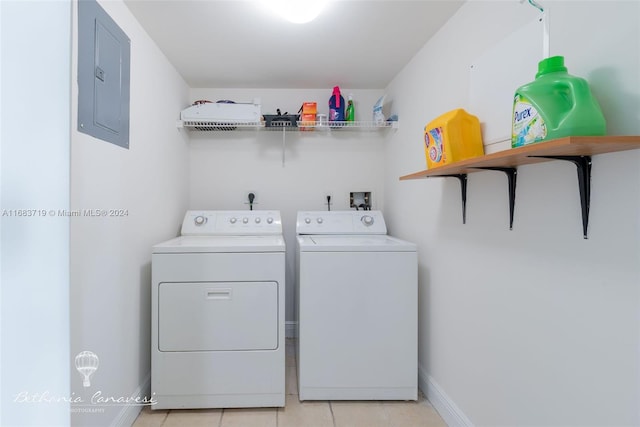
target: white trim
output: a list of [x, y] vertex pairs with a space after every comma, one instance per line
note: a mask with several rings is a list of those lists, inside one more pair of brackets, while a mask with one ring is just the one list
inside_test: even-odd
[[288, 338], [297, 338], [298, 334], [298, 322], [296, 321], [286, 321], [285, 324], [285, 337]]
[[[116, 418], [111, 422], [111, 427], [132, 426], [144, 406], [132, 405], [124, 405]], [[132, 393], [131, 397], [138, 397], [151, 396], [151, 372], [149, 372], [143, 380], [143, 381], [136, 390]]]
[[427, 399], [437, 411], [449, 427], [475, 427], [471, 421], [426, 371], [419, 364], [418, 369], [418, 381], [419, 387], [427, 397]]

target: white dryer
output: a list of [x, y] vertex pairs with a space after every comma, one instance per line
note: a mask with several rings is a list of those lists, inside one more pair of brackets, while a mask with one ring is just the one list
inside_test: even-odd
[[298, 284], [297, 301], [299, 326], [298, 337], [298, 388], [300, 400], [417, 400], [417, 253], [415, 244], [388, 236], [382, 213], [378, 211], [305, 211], [297, 214], [297, 260]]
[[183, 222], [181, 236], [154, 246], [152, 257], [152, 375], [151, 382], [152, 394], [157, 402], [152, 409], [255, 407], [282, 407], [285, 403], [285, 347], [284, 334], [285, 276], [285, 250], [280, 213], [276, 211], [188, 211]]

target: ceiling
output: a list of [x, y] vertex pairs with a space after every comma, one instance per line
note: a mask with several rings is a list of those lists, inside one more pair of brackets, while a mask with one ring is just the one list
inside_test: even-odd
[[316, 20], [306, 24], [294, 24], [286, 21], [258, 5], [256, 1], [240, 0], [124, 0], [129, 9], [183, 77], [189, 86], [195, 88], [325, 88], [338, 85], [352, 89], [383, 89], [418, 51], [458, 9], [464, 1], [456, 0], [336, 0], [330, 3]]

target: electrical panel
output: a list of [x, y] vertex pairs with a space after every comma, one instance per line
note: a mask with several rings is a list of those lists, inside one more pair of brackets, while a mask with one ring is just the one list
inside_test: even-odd
[[130, 76], [130, 40], [127, 36], [95, 0], [83, 0], [78, 2], [78, 130], [84, 133], [125, 148], [129, 148]]

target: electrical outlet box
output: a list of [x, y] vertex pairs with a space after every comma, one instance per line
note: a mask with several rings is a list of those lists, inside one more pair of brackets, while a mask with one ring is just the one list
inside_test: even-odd
[[350, 207], [360, 209], [371, 209], [372, 205], [371, 196], [371, 192], [350, 192]]

